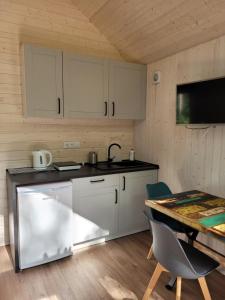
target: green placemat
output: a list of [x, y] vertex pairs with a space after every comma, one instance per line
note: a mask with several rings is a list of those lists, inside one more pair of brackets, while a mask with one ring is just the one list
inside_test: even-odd
[[200, 200], [202, 200], [202, 197], [195, 197], [191, 198], [188, 198], [176, 201], [176, 204], [185, 204]]
[[225, 213], [223, 213], [221, 214], [212, 216], [203, 218], [199, 221], [200, 224], [207, 228], [216, 226], [217, 225], [225, 223]]

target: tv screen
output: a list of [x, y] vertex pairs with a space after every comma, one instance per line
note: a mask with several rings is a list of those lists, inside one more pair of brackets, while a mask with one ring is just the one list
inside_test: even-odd
[[220, 78], [206, 81], [187, 84], [179, 85], [177, 87], [176, 117], [176, 124], [208, 124], [225, 123], [225, 78]]

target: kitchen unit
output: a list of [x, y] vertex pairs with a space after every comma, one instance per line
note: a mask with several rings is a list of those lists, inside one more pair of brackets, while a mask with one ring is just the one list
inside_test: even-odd
[[73, 199], [74, 221], [74, 244], [78, 244], [100, 238], [105, 238], [106, 240], [148, 229], [148, 223], [143, 214], [144, 206], [144, 200], [146, 196], [145, 190], [147, 183], [153, 183], [157, 182], [157, 170], [153, 170], [149, 171], [143, 171], [119, 174], [73, 179]]
[[146, 85], [146, 78], [147, 70], [145, 65], [129, 63], [122, 61], [115, 61], [102, 58], [83, 56], [54, 49], [49, 49], [27, 44], [23, 46], [23, 66], [24, 112], [26, 117], [65, 118], [100, 118], [123, 119], [145, 119]]
[[[20, 227], [24, 228], [20, 214], [23, 209], [23, 205], [24, 197], [19, 197], [21, 188], [29, 191], [31, 187], [36, 186], [43, 188], [48, 184], [65, 184], [65, 182], [72, 182], [72, 189], [70, 194], [73, 199], [72, 244], [79, 244], [85, 242], [94, 241], [103, 238], [107, 240], [144, 230], [148, 228], [145, 218], [142, 212], [144, 208], [144, 201], [146, 197], [145, 186], [148, 183], [153, 183], [157, 181], [158, 166], [147, 163], [137, 162], [136, 167], [134, 161], [131, 167], [112, 164], [114, 167], [109, 169], [93, 166], [87, 164], [79, 170], [65, 171], [63, 172], [55, 171], [36, 173], [19, 174], [13, 175], [7, 172], [7, 178], [9, 209], [10, 237], [10, 244], [15, 270], [18, 271], [22, 269], [20, 264], [21, 260], [20, 235]], [[58, 221], [57, 226], [50, 231], [50, 235], [43, 236], [44, 241], [49, 239], [52, 233], [57, 239], [55, 246], [61, 249], [57, 244], [62, 225], [59, 211], [60, 199], [64, 199], [65, 193], [62, 193], [57, 202], [53, 201], [52, 196], [48, 197], [40, 197], [41, 204], [31, 201], [24, 207], [27, 209], [34, 204], [34, 215], [31, 213], [32, 219], [28, 218], [33, 223], [35, 219], [35, 215], [40, 213], [40, 208], [43, 212], [43, 207], [44, 203], [50, 208], [52, 204], [55, 211], [50, 211], [50, 217], [54, 216]], [[50, 253], [54, 252], [53, 242], [50, 238]], [[41, 224], [37, 223], [37, 233], [41, 228]], [[54, 227], [54, 222], [49, 225]], [[68, 223], [64, 223], [65, 229]], [[41, 241], [39, 236], [37, 243]], [[45, 213], [48, 214], [48, 208]]]

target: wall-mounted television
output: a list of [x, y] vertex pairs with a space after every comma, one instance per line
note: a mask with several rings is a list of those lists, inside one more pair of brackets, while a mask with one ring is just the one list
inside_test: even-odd
[[216, 79], [198, 82], [192, 83], [187, 84], [177, 85], [176, 116], [176, 124], [212, 124], [225, 123], [225, 77]]

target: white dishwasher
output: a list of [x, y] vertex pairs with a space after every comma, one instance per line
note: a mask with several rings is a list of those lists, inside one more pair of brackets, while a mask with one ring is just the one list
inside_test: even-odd
[[18, 231], [19, 235], [18, 247], [19, 253], [19, 261], [20, 269], [24, 269], [62, 258], [72, 254], [72, 222], [73, 218], [72, 205], [72, 182], [59, 182], [61, 183], [56, 183], [19, 187], [17, 189], [17, 198], [19, 225]]

